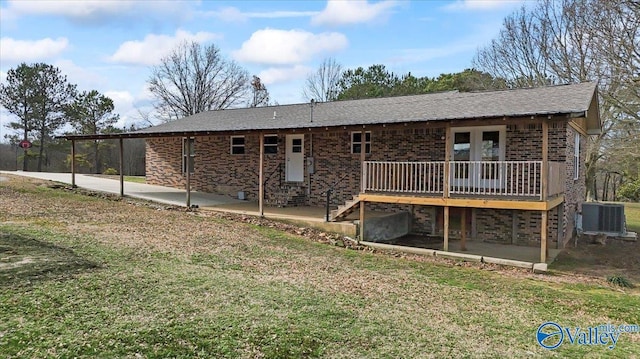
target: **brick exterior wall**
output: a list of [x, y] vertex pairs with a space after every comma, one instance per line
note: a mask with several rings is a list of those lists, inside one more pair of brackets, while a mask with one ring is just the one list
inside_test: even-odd
[[[566, 164], [565, 197], [563, 221], [563, 245], [570, 241], [574, 236], [576, 212], [581, 212], [582, 204], [585, 200], [586, 192], [586, 180], [585, 176], [586, 172], [586, 138], [570, 126], [566, 126], [566, 140], [565, 155], [567, 159]], [[579, 158], [580, 162], [578, 179], [574, 179], [575, 175], [574, 165], [575, 163], [574, 153], [575, 149], [575, 137], [580, 135], [580, 149]]]
[[[304, 134], [305, 169], [313, 142], [313, 155], [315, 162], [315, 173], [310, 174], [305, 170], [304, 183], [294, 184], [300, 188], [301, 194], [295, 200], [298, 205], [324, 206], [326, 200], [324, 192], [329, 186], [336, 184], [331, 200], [332, 206], [340, 205], [360, 191], [360, 154], [351, 154], [351, 133], [363, 128], [345, 128]], [[245, 134], [245, 154], [233, 156], [230, 152], [230, 135], [216, 135], [195, 138], [195, 166], [192, 178], [192, 188], [198, 191], [235, 195], [238, 191], [244, 191], [247, 199], [256, 200], [258, 195], [259, 136], [255, 134]], [[366, 156], [367, 160], [390, 161], [443, 161], [445, 156], [445, 130], [441, 123], [436, 127], [408, 128], [403, 125], [368, 127], [365, 131], [371, 131], [371, 153]], [[563, 210], [556, 208], [549, 213], [549, 240], [566, 242], [573, 233], [575, 212], [584, 200], [584, 171], [585, 150], [581, 151], [581, 171], [579, 180], [573, 180], [573, 158], [575, 130], [564, 121], [549, 122], [549, 160], [566, 162], [566, 202]], [[540, 245], [540, 212], [503, 210], [476, 209], [476, 239], [485, 241], [531, 245]], [[148, 183], [183, 188], [185, 184], [185, 177], [182, 173], [182, 138], [155, 138], [147, 140], [146, 169]], [[505, 161], [542, 160], [542, 132], [540, 123], [517, 123], [506, 125], [506, 140]], [[413, 233], [438, 234], [443, 230], [438, 214], [441, 209], [425, 206], [370, 204], [367, 208], [383, 211], [408, 211], [413, 213]], [[280, 137], [277, 154], [264, 154], [264, 176], [270, 176], [265, 188], [266, 197], [284, 188], [285, 139], [286, 133], [272, 132]], [[585, 139], [581, 138], [581, 150], [586, 147]], [[456, 231], [452, 227], [452, 237], [456, 237]]]

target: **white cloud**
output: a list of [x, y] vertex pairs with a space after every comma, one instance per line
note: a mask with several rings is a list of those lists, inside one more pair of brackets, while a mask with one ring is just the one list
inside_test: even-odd
[[18, 40], [8, 37], [0, 38], [0, 58], [2, 62], [27, 62], [53, 58], [63, 52], [68, 46], [68, 40], [62, 37], [56, 39], [46, 38], [38, 40]]
[[77, 84], [80, 91], [85, 90], [100, 89], [107, 81], [107, 79], [97, 72], [92, 71], [89, 69], [76, 65], [72, 60], [60, 60], [53, 63], [53, 66], [59, 68], [62, 74], [66, 75], [69, 82], [73, 84]]
[[514, 6], [519, 4], [523, 2], [523, 0], [459, 0], [445, 6], [444, 5], [444, 9], [449, 10], [490, 10]]
[[164, 0], [160, 1], [147, 1], [125, 0], [112, 1], [98, 0], [58, 0], [56, 1], [9, 1], [7, 7], [15, 16], [22, 15], [50, 15], [62, 17], [74, 22], [78, 22], [90, 25], [97, 25], [127, 19], [140, 21], [140, 15], [144, 13], [144, 20], [151, 19], [169, 21], [190, 11], [190, 7], [193, 2]]
[[207, 42], [220, 37], [220, 35], [207, 32], [203, 32], [191, 33], [187, 31], [177, 30], [174, 36], [149, 34], [141, 41], [134, 40], [122, 43], [113, 55], [109, 57], [110, 61], [114, 62], [138, 65], [155, 65], [159, 63], [163, 57], [167, 55], [180, 43], [184, 41]]
[[312, 18], [311, 22], [315, 25], [326, 25], [335, 26], [362, 23], [368, 22], [388, 16], [390, 10], [399, 5], [399, 2], [389, 0], [376, 3], [370, 3], [365, 0], [341, 1], [343, 0], [329, 0], [325, 9], [320, 13]]
[[343, 34], [334, 32], [315, 34], [300, 30], [279, 30], [266, 28], [253, 33], [249, 39], [243, 43], [241, 49], [233, 52], [234, 58], [239, 61], [265, 64], [280, 65], [287, 65], [301, 63], [321, 54], [335, 52], [346, 48], [348, 44], [348, 40]]
[[305, 78], [306, 76], [312, 69], [309, 67], [301, 65], [296, 65], [292, 67], [280, 67], [270, 68], [262, 71], [257, 75], [265, 85], [270, 85], [278, 83], [283, 83], [291, 81]]
[[205, 12], [201, 13], [202, 16], [207, 17], [213, 17], [226, 22], [243, 22], [253, 18], [265, 18], [269, 19], [284, 18], [310, 17], [318, 14], [320, 12], [314, 11], [280, 11], [282, 10], [259, 12], [243, 12], [235, 7], [225, 7], [218, 10]]

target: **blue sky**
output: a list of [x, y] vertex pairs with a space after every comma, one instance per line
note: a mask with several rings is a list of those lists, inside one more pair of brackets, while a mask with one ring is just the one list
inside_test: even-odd
[[[400, 74], [410, 71], [417, 76], [436, 76], [442, 73], [458, 72], [470, 67], [476, 49], [486, 44], [498, 34], [504, 17], [519, 8], [524, 1], [492, 0], [421, 1], [110, 1], [12, 1], [0, 0], [0, 81], [4, 81], [8, 70], [22, 63], [44, 62], [59, 67], [80, 90], [97, 90], [112, 98], [121, 117], [119, 126], [141, 122], [137, 111], [150, 112], [152, 97], [145, 87], [151, 68], [178, 43], [185, 40], [193, 40], [218, 46], [225, 57], [235, 60], [251, 74], [258, 75], [266, 85], [272, 99], [281, 104], [304, 102], [302, 91], [306, 77], [325, 57], [332, 57], [345, 68], [383, 64], [390, 70]], [[9, 131], [4, 126], [9, 120], [8, 113], [1, 111], [0, 138]]]

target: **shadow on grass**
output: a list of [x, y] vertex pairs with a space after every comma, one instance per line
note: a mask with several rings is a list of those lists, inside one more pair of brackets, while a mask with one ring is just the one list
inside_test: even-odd
[[75, 254], [72, 250], [16, 234], [0, 232], [0, 287], [6, 287], [28, 285], [41, 280], [60, 280], [69, 278], [76, 274], [99, 267], [97, 263], [85, 259]]

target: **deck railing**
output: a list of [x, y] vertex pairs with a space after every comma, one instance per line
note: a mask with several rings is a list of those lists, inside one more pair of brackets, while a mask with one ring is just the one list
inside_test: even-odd
[[[542, 161], [449, 161], [448, 192], [453, 195], [488, 196], [528, 197], [536, 197], [543, 199], [542, 190]], [[383, 192], [429, 194], [444, 194], [446, 162], [442, 161], [430, 162], [401, 162], [379, 161], [366, 161], [363, 170], [362, 192]], [[549, 162], [548, 169], [547, 192], [549, 196], [560, 194], [564, 189], [564, 164], [560, 162]]]
[[443, 192], [444, 176], [444, 161], [438, 162], [406, 162], [372, 161], [365, 161], [365, 166], [363, 172], [363, 191], [388, 192], [413, 193], [435, 194]]

